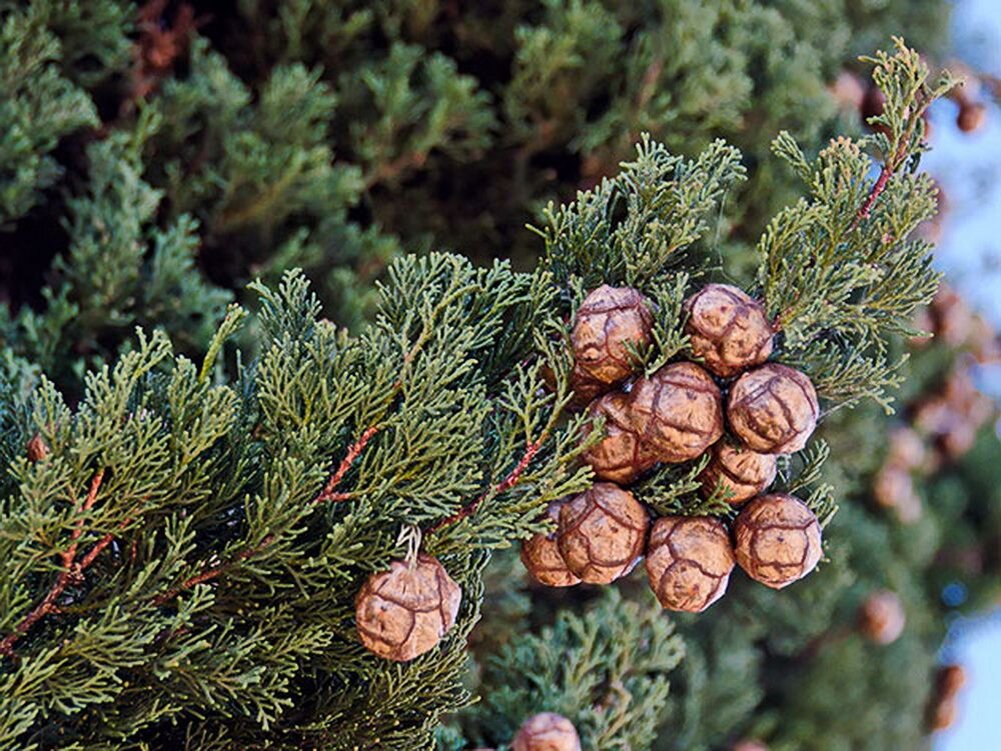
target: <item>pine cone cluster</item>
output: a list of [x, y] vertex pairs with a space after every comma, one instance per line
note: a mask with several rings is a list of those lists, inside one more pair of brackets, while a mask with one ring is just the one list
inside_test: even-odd
[[[974, 314], [959, 295], [951, 288], [943, 285], [929, 307], [920, 314], [914, 327], [930, 331], [957, 352], [954, 363], [936, 388], [912, 401], [905, 410], [906, 422], [891, 431], [888, 450], [883, 463], [873, 479], [872, 494], [878, 506], [891, 510], [902, 522], [911, 523], [920, 518], [922, 511], [921, 499], [916, 491], [914, 479], [931, 475], [944, 465], [957, 461], [971, 449], [981, 428], [997, 416], [997, 409], [993, 401], [978, 388], [971, 375], [971, 362], [988, 363], [1001, 361], [1001, 349], [996, 331], [981, 317]], [[921, 348], [926, 340], [914, 339], [912, 345]]]
[[[572, 381], [577, 397], [592, 399], [588, 408], [592, 426], [603, 424], [603, 436], [582, 454], [599, 480], [590, 489], [547, 510], [556, 530], [525, 541], [521, 557], [533, 579], [544, 585], [607, 584], [630, 572], [645, 553], [649, 584], [665, 608], [700, 613], [723, 596], [735, 563], [753, 578], [773, 588], [782, 588], [812, 571], [821, 556], [819, 521], [803, 502], [790, 495], [766, 493], [777, 473], [777, 455], [802, 450], [814, 429], [820, 412], [817, 397], [809, 378], [788, 366], [766, 362], [773, 352], [774, 332], [761, 303], [733, 286], [710, 283], [684, 303], [692, 356], [699, 361], [669, 363], [649, 376], [637, 374], [633, 354], [650, 345], [653, 322], [650, 302], [637, 290], [602, 286], [587, 296], [577, 313], [571, 339], [576, 360]], [[747, 503], [734, 522], [732, 531], [716, 517], [665, 516], [650, 524], [650, 514], [627, 487], [659, 465], [694, 461], [709, 452], [709, 460], [699, 479], [704, 497], [722, 492], [735, 507]], [[728, 425], [736, 440], [721, 440]]]

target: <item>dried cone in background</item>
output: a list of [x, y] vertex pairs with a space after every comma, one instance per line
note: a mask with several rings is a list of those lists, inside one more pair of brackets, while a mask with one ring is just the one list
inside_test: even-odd
[[742, 447], [737, 447], [727, 442], [719, 442], [713, 447], [711, 460], [699, 477], [703, 495], [708, 498], [720, 486], [731, 494], [728, 499], [731, 504], [738, 505], [765, 491], [775, 479], [777, 471], [777, 458], [771, 454], [761, 454]]
[[620, 392], [613, 392], [595, 400], [589, 408], [591, 419], [604, 418], [604, 437], [582, 454], [582, 459], [591, 466], [598, 478], [622, 484], [629, 484], [656, 464], [657, 459], [643, 442], [640, 431], [632, 424], [633, 417], [631, 413], [630, 395]]
[[629, 396], [631, 424], [639, 431], [643, 445], [659, 461], [678, 463], [697, 458], [723, 435], [722, 396], [714, 381], [700, 366], [684, 361], [663, 367], [650, 377], [637, 379]]
[[[537, 582], [547, 586], [560, 587], [574, 586], [582, 581], [568, 569], [559, 550], [555, 530], [548, 534], [540, 533], [522, 542], [521, 559], [531, 577]], [[550, 503], [547, 509], [547, 516], [558, 523], [560, 503]]]
[[690, 337], [692, 353], [703, 360], [706, 368], [719, 376], [728, 377], [766, 361], [772, 352], [774, 332], [761, 303], [734, 286], [721, 284], [709, 284], [685, 302], [685, 309], [689, 316], [685, 328]]
[[643, 551], [649, 520], [646, 510], [630, 493], [611, 483], [596, 483], [590, 489], [568, 501], [561, 507], [557, 537], [560, 551], [569, 569], [584, 582], [595, 584], [607, 584], [632, 570]]
[[731, 751], [769, 751], [769, 747], [760, 741], [749, 739], [742, 739], [734, 744], [731, 748]]
[[858, 75], [848, 70], [842, 70], [833, 83], [827, 88], [836, 102], [839, 108], [847, 110], [860, 110], [865, 96], [866, 88]]
[[929, 713], [929, 727], [931, 731], [935, 732], [947, 729], [955, 723], [958, 715], [958, 703], [955, 698], [949, 697], [936, 702], [933, 704]]
[[876, 644], [887, 645], [895, 641], [902, 633], [906, 624], [906, 615], [899, 597], [896, 593], [888, 590], [881, 590], [870, 594], [863, 602], [859, 611], [859, 626], [863, 635]]
[[809, 378], [795, 369], [774, 363], [770, 363], [743, 374], [731, 388], [727, 408], [727, 414], [731, 428], [747, 447], [757, 452], [783, 454], [796, 452], [804, 448], [815, 428], [819, 414], [819, 406], [815, 390]]
[[909, 470], [917, 470], [923, 467], [927, 460], [925, 445], [916, 431], [908, 426], [898, 426], [891, 431], [889, 439], [889, 446], [885, 464]]
[[455, 623], [461, 600], [461, 589], [450, 577], [442, 565], [433, 557], [422, 554], [412, 564], [402, 561], [394, 561], [388, 570], [371, 575], [356, 597], [356, 623], [361, 641], [366, 648], [384, 658], [397, 661], [409, 661], [432, 649]]
[[940, 698], [948, 698], [955, 697], [966, 683], [966, 674], [964, 669], [961, 665], [955, 664], [942, 665], [937, 672], [935, 682], [935, 695]]
[[921, 517], [922, 509], [922, 502], [915, 490], [912, 477], [907, 470], [892, 464], [886, 464], [878, 471], [873, 481], [873, 497], [880, 506], [894, 511], [902, 522], [907, 523], [915, 522]]
[[822, 554], [820, 525], [814, 513], [798, 498], [785, 494], [770, 494], [755, 498], [741, 511], [734, 523], [735, 555], [737, 562], [751, 578], [772, 588], [780, 589], [804, 577], [814, 569]]
[[556, 713], [546, 712], [535, 715], [524, 722], [512, 742], [512, 751], [581, 751], [580, 739], [574, 725], [566, 718]]
[[38, 462], [44, 459], [50, 454], [50, 450], [41, 435], [36, 433], [30, 440], [26, 447], [26, 455], [29, 462], [34, 463]]
[[664, 608], [675, 611], [702, 612], [724, 595], [735, 562], [727, 528], [720, 520], [710, 517], [667, 516], [657, 519], [653, 526], [647, 547], [645, 565], [651, 587]]
[[960, 130], [966, 133], [976, 132], [983, 128], [986, 122], [987, 116], [987, 109], [985, 104], [981, 102], [964, 101], [961, 105], [957, 114], [956, 123]]
[[588, 294], [577, 311], [571, 335], [576, 367], [574, 373], [574, 387], [587, 385], [586, 380], [611, 387], [627, 378], [634, 371], [635, 363], [629, 347], [641, 351], [650, 344], [653, 321], [649, 300], [638, 291], [629, 287], [618, 288], [602, 285]]

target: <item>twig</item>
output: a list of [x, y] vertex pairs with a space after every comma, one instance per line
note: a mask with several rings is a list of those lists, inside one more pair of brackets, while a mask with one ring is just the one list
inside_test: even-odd
[[[269, 534], [256, 545], [239, 552], [228, 561], [206, 569], [190, 577], [179, 584], [154, 598], [153, 603], [158, 606], [165, 604], [182, 592], [195, 586], [215, 579], [228, 572], [235, 564], [253, 557], [269, 547], [277, 538], [277, 534]], [[350, 445], [336, 470], [330, 477], [322, 491], [313, 499], [312, 504], [344, 500], [351, 497], [350, 492], [335, 492], [338, 486], [353, 464], [361, 454], [369, 442], [379, 430], [379, 426], [375, 425], [366, 429], [355, 443]]]
[[353, 464], [369, 442], [379, 430], [379, 426], [373, 425], [366, 429], [357, 441], [350, 446], [335, 472], [331, 476], [323, 489], [312, 501], [315, 504], [331, 501], [342, 501], [351, 497], [351, 492], [335, 492], [340, 483]]
[[252, 557], [268, 547], [277, 538], [274, 534], [265, 536], [258, 545], [244, 550], [237, 554], [229, 561], [207, 569], [187, 579], [177, 586], [155, 597], [153, 601], [154, 605], [160, 606], [171, 600], [183, 591], [191, 588], [199, 584], [213, 580], [225, 573], [237, 563]]
[[496, 496], [508, 490], [516, 484], [545, 441], [545, 435], [536, 441], [526, 445], [526, 450], [519, 462], [503, 480], [494, 487], [486, 491], [469, 504], [463, 507], [453, 514], [433, 524], [425, 533], [425, 537], [430, 536], [444, 527], [472, 516], [487, 497]]
[[[83, 531], [83, 518], [79, 518], [72, 533], [70, 546], [60, 554], [62, 569], [56, 580], [42, 601], [16, 626], [14, 631], [0, 641], [0, 654], [12, 656], [15, 643], [31, 629], [33, 625], [46, 616], [59, 610], [56, 602], [70, 584], [80, 581], [82, 574], [110, 542], [113, 536], [109, 533], [90, 550], [78, 563], [75, 559], [78, 547], [78, 541]], [[88, 493], [79, 511], [86, 512], [93, 507], [104, 476], [104, 467], [96, 472], [91, 481]]]

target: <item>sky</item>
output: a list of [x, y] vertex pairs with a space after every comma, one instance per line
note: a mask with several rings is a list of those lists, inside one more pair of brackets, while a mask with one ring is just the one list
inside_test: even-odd
[[[948, 212], [943, 236], [936, 253], [938, 265], [976, 308], [1001, 326], [1001, 232], [998, 223], [1001, 211], [1001, 110], [992, 105], [987, 126], [979, 134], [963, 134], [954, 127], [955, 105], [944, 101], [933, 111], [933, 150], [922, 163], [941, 183], [948, 199]], [[937, 735], [934, 751], [1001, 751], [1001, 610], [979, 619], [958, 621], [954, 626], [941, 654], [944, 662], [958, 662], [965, 667], [969, 681], [960, 696], [959, 720], [953, 727]], [[1001, 0], [956, 0], [953, 24], [953, 45], [957, 56], [980, 70], [1001, 76]], [[1001, 395], [1001, 371], [981, 373], [981, 386]]]

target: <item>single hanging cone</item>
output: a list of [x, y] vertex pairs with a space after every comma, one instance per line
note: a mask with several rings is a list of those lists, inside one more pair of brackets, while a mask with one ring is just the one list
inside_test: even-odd
[[375, 654], [390, 660], [403, 662], [412, 660], [434, 648], [455, 624], [461, 600], [461, 590], [437, 559], [422, 553], [412, 565], [400, 560], [392, 562], [388, 570], [372, 574], [356, 596], [356, 625], [362, 644]]

